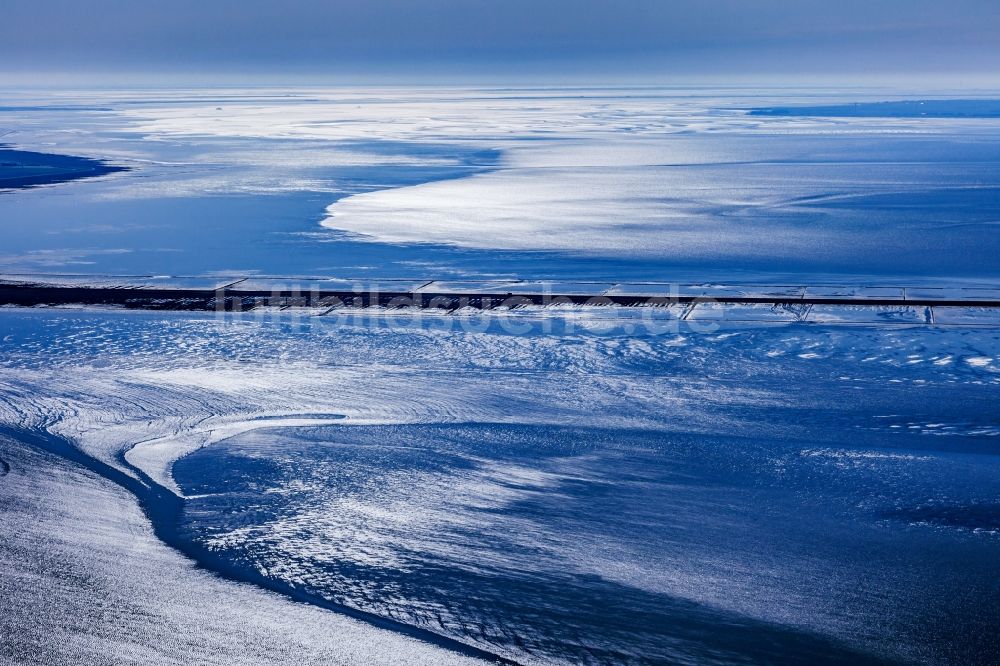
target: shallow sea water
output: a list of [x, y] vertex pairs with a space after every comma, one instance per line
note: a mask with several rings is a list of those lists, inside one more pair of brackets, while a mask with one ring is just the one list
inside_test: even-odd
[[[608, 312], [548, 311], [415, 317], [407, 313], [371, 312], [322, 317], [277, 312], [234, 315], [64, 310], [0, 310], [0, 423], [59, 434], [107, 465], [154, 480], [185, 495], [180, 535], [213, 553], [213, 565], [252, 572], [298, 591], [428, 630], [524, 663], [990, 663], [999, 652], [1000, 562], [1000, 333], [989, 316], [974, 326], [927, 325], [920, 314], [829, 308], [810, 323], [682, 323], [625, 331]], [[477, 279], [670, 280], [958, 286], [997, 283], [1000, 121], [995, 118], [838, 118], [749, 115], [748, 107], [843, 103], [851, 91], [544, 91], [335, 89], [288, 91], [103, 91], [72, 94], [73, 108], [38, 103], [39, 92], [19, 93], [28, 110], [1, 110], [12, 146], [102, 157], [133, 167], [113, 177], [0, 195], [4, 243], [0, 270], [140, 274], [254, 274]]]
[[[173, 473], [191, 499], [185, 512], [185, 530], [238, 565], [255, 568], [319, 596], [433, 630], [519, 660], [576, 663], [878, 662], [872, 653], [900, 657], [989, 654], [1000, 591], [992, 577], [1000, 531], [1000, 510], [988, 499], [999, 490], [995, 446], [988, 456], [957, 455], [941, 451], [886, 449], [809, 441], [694, 435], [683, 433], [487, 424], [448, 426], [331, 428], [252, 433], [203, 450], [178, 462]], [[962, 519], [947, 520], [939, 503]]]
[[[996, 327], [734, 323], [706, 329], [626, 333], [586, 313], [499, 314], [464, 330], [461, 315], [355, 314], [353, 318], [13, 309], [1, 312], [0, 416], [5, 424], [46, 429], [70, 439], [94, 457], [135, 474], [135, 465], [153, 477], [175, 447], [167, 478], [186, 496], [180, 535], [212, 552], [212, 566], [245, 570], [295, 590], [429, 630], [523, 662], [723, 663], [885, 660], [906, 663], [989, 663], [1000, 601], [995, 565], [1000, 553], [997, 512], [1000, 342]], [[328, 425], [281, 426], [281, 420], [323, 420]]]
[[678, 280], [907, 283], [998, 280], [997, 202], [1000, 198], [1000, 118], [836, 117], [750, 114], [752, 108], [872, 98], [876, 91], [824, 90], [535, 89], [527, 90], [334, 88], [330, 89], [190, 91], [60, 91], [16, 91], [0, 114], [11, 147], [99, 156], [132, 169], [122, 175], [0, 195], [0, 218], [6, 221], [0, 270], [134, 274], [234, 273], [382, 278], [498, 277], [617, 280]]

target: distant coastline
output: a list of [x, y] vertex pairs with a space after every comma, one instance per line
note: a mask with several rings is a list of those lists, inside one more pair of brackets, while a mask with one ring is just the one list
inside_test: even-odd
[[128, 170], [128, 167], [112, 165], [98, 159], [11, 149], [0, 146], [0, 191], [33, 187], [66, 182], [79, 179], [95, 177]]
[[988, 99], [957, 99], [949, 100], [933, 99], [875, 102], [865, 102], [809, 106], [784, 106], [747, 109], [752, 116], [797, 116], [878, 118], [1000, 118], [1000, 100]]

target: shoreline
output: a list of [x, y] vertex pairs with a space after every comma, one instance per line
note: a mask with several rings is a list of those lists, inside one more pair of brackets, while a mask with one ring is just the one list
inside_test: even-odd
[[230, 566], [206, 549], [181, 538], [178, 528], [179, 518], [184, 506], [184, 499], [151, 480], [143, 471], [133, 466], [126, 460], [124, 452], [118, 454], [118, 462], [135, 474], [135, 478], [112, 466], [91, 457], [61, 437], [50, 433], [0, 425], [0, 435], [15, 439], [72, 463], [79, 465], [121, 488], [134, 497], [157, 539], [167, 547], [190, 559], [197, 567], [228, 581], [247, 584], [281, 595], [294, 601], [337, 613], [355, 620], [445, 649], [461, 656], [483, 660], [490, 663], [513, 664], [517, 662], [424, 629], [402, 623], [308, 594], [286, 584], [267, 578], [255, 571]]

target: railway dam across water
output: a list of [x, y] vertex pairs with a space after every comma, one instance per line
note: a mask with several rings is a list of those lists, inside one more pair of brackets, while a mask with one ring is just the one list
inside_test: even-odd
[[1000, 287], [984, 286], [941, 287], [810, 285], [685, 284], [662, 282], [626, 283], [600, 282], [555, 282], [516, 280], [468, 281], [390, 279], [378, 281], [331, 278], [123, 276], [17, 274], [0, 276], [0, 306], [45, 307], [85, 306], [133, 309], [230, 312], [298, 309], [312, 315], [325, 315], [344, 308], [414, 308], [443, 311], [539, 308], [655, 308], [668, 310], [680, 320], [773, 321], [828, 323], [880, 323], [954, 325], [997, 325], [1000, 321]]

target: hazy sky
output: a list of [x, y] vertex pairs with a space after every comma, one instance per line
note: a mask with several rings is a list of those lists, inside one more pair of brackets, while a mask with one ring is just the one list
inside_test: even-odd
[[193, 75], [258, 72], [324, 76], [340, 74], [417, 75], [564, 75], [669, 79], [703, 75], [810, 74], [987, 74], [1000, 71], [1000, 0], [233, 0], [0, 0], [0, 70], [11, 74], [39, 71], [171, 72]]

